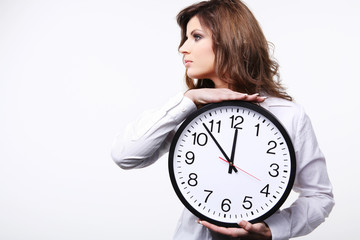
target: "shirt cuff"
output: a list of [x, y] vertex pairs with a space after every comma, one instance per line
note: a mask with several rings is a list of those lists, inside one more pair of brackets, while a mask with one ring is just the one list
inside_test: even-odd
[[[188, 115], [197, 110], [196, 106], [193, 101], [183, 95], [183, 93], [178, 93], [175, 97], [171, 99], [165, 108], [167, 108], [167, 112], [169, 116], [171, 116], [176, 123], [179, 124], [185, 119]], [[168, 106], [170, 105], [171, 107]]]
[[271, 231], [272, 235], [272, 240], [288, 240], [290, 237], [290, 224], [285, 217], [279, 212], [277, 212], [265, 220], [263, 221], [267, 224]]

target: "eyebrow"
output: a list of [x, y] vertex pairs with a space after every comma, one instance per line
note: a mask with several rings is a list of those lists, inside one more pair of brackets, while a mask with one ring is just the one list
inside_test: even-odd
[[195, 29], [191, 31], [190, 35], [194, 34], [194, 32], [199, 31], [204, 34], [204, 31], [200, 29]]

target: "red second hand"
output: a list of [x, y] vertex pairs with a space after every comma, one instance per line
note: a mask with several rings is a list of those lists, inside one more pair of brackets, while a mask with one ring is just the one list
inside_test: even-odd
[[[261, 181], [261, 180], [249, 173], [238, 167], [234, 165], [232, 166], [234, 166], [241, 171], [256, 179], [256, 180]], [[228, 163], [230, 163], [228, 161], [220, 157], [219, 156], [220, 159]]]

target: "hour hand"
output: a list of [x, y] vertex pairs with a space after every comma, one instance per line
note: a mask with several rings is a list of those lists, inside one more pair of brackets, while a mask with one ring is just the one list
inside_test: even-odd
[[223, 150], [221, 146], [211, 132], [208, 128], [204, 122], [203, 125], [206, 130], [209, 134], [210, 136], [213, 140], [223, 155], [229, 163], [229, 173], [231, 174], [233, 169], [235, 172], [239, 172], [238, 171], [231, 160], [226, 154], [224, 150]]
[[234, 138], [233, 141], [231, 157], [229, 163], [229, 168], [228, 173], [230, 173], [231, 174], [233, 169], [236, 173], [237, 171], [237, 170], [234, 166], [234, 161], [236, 145], [238, 132], [238, 131], [237, 127], [234, 134]]

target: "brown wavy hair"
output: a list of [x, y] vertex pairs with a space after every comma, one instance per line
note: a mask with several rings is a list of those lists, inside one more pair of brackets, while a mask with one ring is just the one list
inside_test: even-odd
[[[215, 70], [220, 79], [221, 79], [229, 84], [229, 88], [235, 91], [251, 94], [256, 93], [264, 93], [271, 96], [283, 98], [291, 101], [292, 97], [287, 94], [279, 79], [278, 63], [270, 57], [269, 48], [270, 43], [268, 43], [257, 20], [247, 6], [239, 0], [211, 0], [199, 2], [184, 9], [177, 15], [177, 22], [181, 29], [181, 39], [179, 49], [187, 39], [186, 35], [187, 25], [192, 17], [197, 16], [201, 24], [207, 28], [212, 32], [213, 48], [215, 55]], [[186, 83], [189, 89], [200, 88], [214, 88], [214, 83], [209, 79], [198, 79], [196, 82], [186, 75]]]

